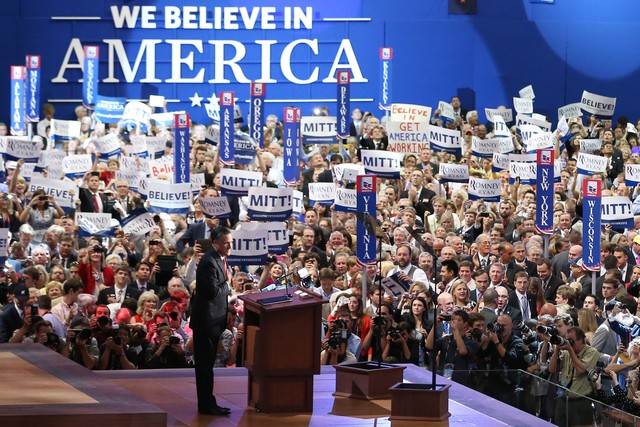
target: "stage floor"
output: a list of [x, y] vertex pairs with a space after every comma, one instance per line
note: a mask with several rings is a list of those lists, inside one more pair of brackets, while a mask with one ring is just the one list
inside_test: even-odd
[[[230, 407], [232, 411], [229, 417], [204, 416], [197, 413], [193, 370], [156, 370], [91, 372], [38, 345], [4, 345], [0, 346], [0, 426], [80, 425], [101, 426], [109, 425], [120, 426], [282, 426], [392, 426], [396, 427], [426, 425], [422, 422], [389, 421], [391, 400], [368, 401], [334, 397], [335, 383], [335, 370], [331, 367], [323, 367], [321, 374], [314, 377], [314, 412], [310, 414], [264, 414], [247, 407], [247, 372], [244, 368], [216, 369], [215, 392], [220, 405]], [[449, 411], [452, 417], [446, 422], [428, 424], [436, 426], [550, 426], [546, 422], [457, 384], [453, 384], [450, 390]], [[410, 364], [404, 372], [404, 382], [430, 383], [430, 372]], [[439, 377], [438, 383], [447, 383], [446, 379]]]

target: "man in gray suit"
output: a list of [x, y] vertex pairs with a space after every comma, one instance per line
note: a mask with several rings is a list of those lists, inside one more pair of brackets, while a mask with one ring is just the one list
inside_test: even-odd
[[228, 296], [230, 292], [229, 273], [226, 267], [226, 259], [230, 253], [232, 242], [231, 231], [225, 227], [219, 227], [214, 229], [211, 236], [212, 246], [204, 255], [198, 264], [196, 275], [196, 290], [193, 300], [191, 320], [190, 325], [193, 331], [196, 382], [198, 403], [198, 410], [201, 414], [214, 415], [229, 415], [231, 409], [219, 406], [213, 393], [213, 367], [217, 352], [220, 337], [226, 327], [228, 306]]

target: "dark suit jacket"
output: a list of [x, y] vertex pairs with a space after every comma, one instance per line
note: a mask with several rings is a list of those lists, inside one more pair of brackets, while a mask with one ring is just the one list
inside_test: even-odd
[[505, 314], [511, 317], [513, 323], [513, 327], [515, 328], [522, 323], [523, 319], [521, 311], [519, 309], [507, 304], [503, 310], [503, 314]]
[[3, 311], [0, 315], [0, 343], [7, 343], [12, 336], [14, 331], [22, 327], [23, 321], [20, 315], [15, 306], [12, 302], [7, 309]]
[[494, 309], [492, 309], [484, 307], [479, 312], [485, 319], [485, 325], [490, 323], [494, 323], [497, 319], [497, 316]]
[[201, 239], [208, 239], [211, 237], [207, 235], [207, 225], [205, 221], [201, 221], [203, 222], [194, 223], [188, 226], [185, 231], [175, 244], [179, 253], [185, 248], [187, 244], [191, 247], [194, 247], [196, 240]]
[[516, 273], [520, 271], [524, 271], [524, 269], [520, 266], [516, 264], [514, 260], [513, 260], [507, 264], [507, 268], [505, 273], [507, 280], [510, 285], [513, 285], [514, 281], [514, 277]]
[[[106, 288], [99, 292], [97, 304], [108, 304], [108, 297], [116, 297], [117, 290], [114, 285], [114, 287], [110, 287]], [[137, 301], [141, 293], [138, 289], [130, 285], [126, 287], [124, 296], [126, 300], [126, 298], [131, 298]]]
[[563, 272], [567, 278], [570, 274], [568, 255], [569, 255], [568, 250], [558, 254], [553, 257], [552, 262], [552, 273], [554, 276], [561, 277], [561, 272]]
[[555, 304], [556, 290], [557, 292], [558, 287], [565, 283], [561, 279], [553, 275], [552, 275], [549, 281], [547, 288], [544, 292], [544, 296], [546, 301]]
[[[328, 267], [329, 265], [326, 252], [322, 250], [315, 246], [313, 246], [311, 250], [311, 252], [313, 252], [317, 254], [320, 258], [319, 267], [321, 268]], [[292, 258], [295, 259], [301, 251], [300, 247], [299, 249], [295, 249], [292, 253]]]
[[[436, 196], [436, 193], [430, 190], [423, 186], [418, 197], [419, 202], [414, 201], [416, 200], [411, 200], [416, 210], [417, 217], [424, 221], [425, 212], [433, 213], [432, 198]], [[400, 199], [404, 198], [408, 198], [408, 191], [404, 190], [400, 195]], [[432, 233], [436, 230], [431, 230]]]
[[[94, 205], [94, 200], [93, 195], [90, 190], [80, 187], [78, 197], [81, 202], [80, 207], [80, 212], [95, 212]], [[100, 213], [108, 211], [107, 198], [103, 193], [98, 193], [101, 200], [103, 209]]]
[[[527, 300], [529, 304], [529, 311], [531, 318], [537, 318], [537, 308], [536, 299], [535, 295], [527, 291], [526, 293]], [[508, 305], [516, 309], [520, 310], [520, 303], [517, 295], [515, 291], [509, 293]]]
[[225, 328], [226, 324], [228, 305], [227, 299], [228, 291], [228, 287], [226, 275], [223, 268], [223, 263], [219, 253], [212, 248], [203, 255], [198, 265], [196, 273], [196, 290], [192, 302], [192, 308], [190, 326], [193, 330], [199, 329], [205, 331], [211, 336], [217, 336], [221, 335]]

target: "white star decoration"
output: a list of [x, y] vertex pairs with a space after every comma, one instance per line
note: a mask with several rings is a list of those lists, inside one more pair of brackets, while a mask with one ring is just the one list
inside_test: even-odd
[[191, 107], [195, 107], [196, 106], [200, 107], [202, 106], [201, 103], [204, 98], [199, 96], [197, 92], [195, 92], [194, 96], [189, 98], [191, 101]]
[[218, 98], [214, 92], [211, 96], [212, 97], [207, 98], [207, 99], [212, 106], [214, 105], [218, 105]]

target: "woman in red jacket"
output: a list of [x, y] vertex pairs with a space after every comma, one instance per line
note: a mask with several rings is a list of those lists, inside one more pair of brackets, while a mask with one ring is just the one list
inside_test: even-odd
[[104, 248], [98, 244], [94, 244], [89, 246], [88, 250], [85, 256], [79, 260], [79, 274], [84, 286], [83, 293], [89, 293], [97, 296], [100, 291], [105, 288], [114, 286], [114, 273], [113, 269], [105, 264], [104, 259]]

